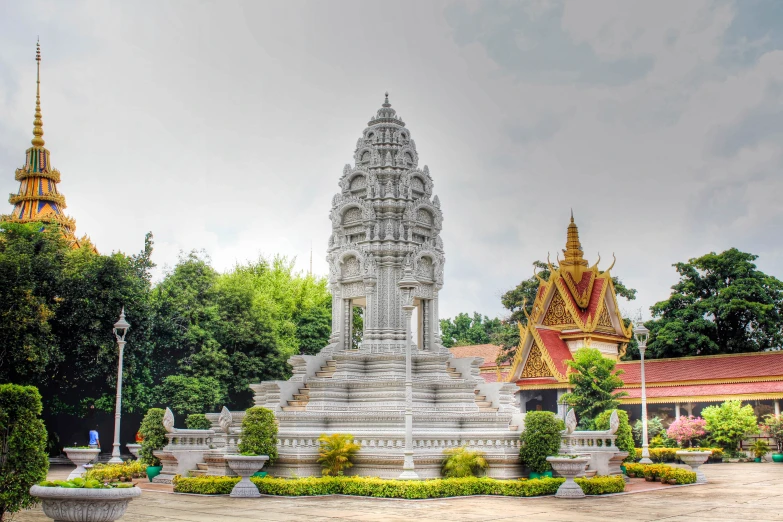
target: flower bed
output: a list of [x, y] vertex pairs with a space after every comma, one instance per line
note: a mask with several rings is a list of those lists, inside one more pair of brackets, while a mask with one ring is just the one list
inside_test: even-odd
[[103, 482], [128, 482], [135, 478], [146, 477], [146, 466], [139, 461], [129, 461], [122, 464], [97, 464], [85, 474], [85, 479], [94, 479]]
[[[500, 480], [474, 477], [415, 481], [392, 480], [368, 477], [311, 477], [295, 479], [287, 479], [266, 477], [251, 479], [263, 495], [302, 496], [339, 494], [383, 498], [421, 499], [477, 495], [494, 495], [528, 497], [554, 494], [565, 479], [551, 478], [528, 480]], [[238, 481], [239, 477], [199, 477], [189, 478], [177, 476], [173, 482], [175, 492], [211, 495], [216, 494], [229, 494]], [[624, 491], [624, 482], [621, 476], [576, 479], [587, 495], [609, 494]]]
[[629, 463], [625, 465], [627, 474], [632, 477], [643, 477], [649, 481], [659, 481], [671, 484], [690, 484], [696, 482], [696, 473], [691, 471], [686, 470], [663, 464], [648, 464], [650, 465]]

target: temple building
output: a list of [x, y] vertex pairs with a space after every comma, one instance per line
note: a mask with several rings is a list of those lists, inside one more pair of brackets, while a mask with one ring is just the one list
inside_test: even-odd
[[[629, 394], [620, 401], [632, 419], [640, 417], [641, 389], [640, 361], [620, 361], [631, 338], [632, 325], [626, 326], [618, 308], [610, 267], [602, 273], [596, 264], [590, 267], [584, 258], [577, 227], [572, 216], [568, 228], [564, 258], [555, 269], [551, 264], [549, 279], [539, 278], [540, 283], [526, 327], [520, 327], [521, 341], [512, 363], [496, 363], [502, 347], [489, 345], [455, 347], [450, 350], [458, 357], [481, 356], [484, 360], [479, 373], [488, 382], [506, 381], [517, 384], [517, 403], [521, 411], [542, 410], [564, 413], [558, 399], [569, 390], [567, 361], [572, 360], [574, 351], [584, 346], [596, 347], [605, 357], [618, 360], [617, 369], [622, 370], [624, 385], [621, 389]], [[682, 415], [699, 415], [703, 407], [735, 398], [752, 405], [758, 416], [780, 412], [780, 401], [783, 397], [783, 351], [645, 360], [645, 376], [648, 413], [668, 421]]]
[[[443, 286], [444, 246], [441, 236], [443, 214], [428, 166], [420, 167], [417, 147], [407, 126], [386, 99], [362, 133], [354, 151], [354, 164], [345, 165], [339, 182], [340, 190], [331, 200], [332, 233], [328, 242], [329, 282], [333, 298], [331, 339], [319, 354], [292, 356], [293, 377], [289, 380], [253, 384], [255, 405], [273, 409], [279, 424], [279, 459], [271, 471], [279, 476], [321, 475], [317, 461], [320, 434], [350, 433], [361, 446], [351, 473], [389, 478], [438, 477], [445, 449], [466, 446], [484, 451], [491, 476], [499, 478], [520, 477], [518, 450], [521, 416], [514, 406], [514, 383], [488, 383], [480, 377], [481, 357], [456, 358], [441, 343], [438, 318], [438, 295]], [[363, 311], [362, 339], [356, 343], [352, 321], [356, 307]], [[410, 343], [410, 366], [405, 354]]]
[[75, 248], [88, 244], [94, 249], [86, 235], [78, 240], [75, 235], [75, 220], [64, 213], [66, 206], [65, 197], [59, 192], [60, 172], [51, 165], [50, 152], [45, 146], [40, 99], [40, 64], [41, 60], [40, 45], [37, 45], [36, 51], [37, 73], [36, 100], [33, 131], [32, 147], [27, 149], [25, 163], [22, 168], [16, 169], [15, 178], [20, 184], [18, 194], [10, 194], [9, 201], [14, 207], [10, 214], [0, 216], [0, 220], [9, 222], [28, 223], [37, 222], [57, 227], [68, 242]]

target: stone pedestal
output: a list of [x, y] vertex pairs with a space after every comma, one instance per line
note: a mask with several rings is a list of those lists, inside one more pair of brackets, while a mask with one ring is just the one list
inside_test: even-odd
[[566, 479], [564, 483], [559, 488], [555, 496], [558, 498], [583, 498], [585, 495], [581, 488], [573, 479], [583, 473], [587, 464], [591, 461], [589, 456], [579, 456], [574, 458], [566, 457], [547, 457], [547, 460], [558, 475]]
[[126, 444], [126, 446], [128, 450], [134, 457], [134, 458], [138, 459], [138, 454], [141, 447], [141, 444]]
[[233, 472], [241, 477], [241, 480], [235, 485], [230, 494], [231, 497], [240, 498], [253, 498], [261, 496], [256, 486], [250, 480], [251, 476], [262, 469], [264, 465], [269, 459], [267, 455], [256, 456], [226, 455], [225, 460]]
[[77, 466], [71, 472], [68, 477], [68, 480], [78, 477], [82, 477], [86, 471], [85, 466], [97, 458], [100, 453], [100, 449], [94, 448], [64, 448], [64, 451], [69, 459]]
[[700, 466], [705, 463], [711, 455], [711, 451], [677, 451], [676, 454], [679, 459], [690, 467], [696, 474], [696, 484], [702, 484], [707, 483], [706, 477], [700, 469]]

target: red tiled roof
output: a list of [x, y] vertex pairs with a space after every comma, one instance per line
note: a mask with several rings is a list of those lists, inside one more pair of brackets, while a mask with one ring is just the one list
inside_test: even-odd
[[505, 382], [508, 376], [508, 372], [501, 372], [500, 380], [498, 380], [497, 372], [493, 371], [491, 372], [485, 372], [480, 374], [484, 381], [489, 383], [496, 382]]
[[543, 341], [545, 346], [541, 348], [546, 350], [554, 363], [556, 369], [565, 377], [568, 368], [565, 360], [572, 360], [573, 358], [569, 349], [565, 342], [560, 337], [560, 331], [552, 330], [541, 328], [536, 328], [537, 332]]
[[[645, 379], [648, 384], [659, 382], [690, 381], [724, 379], [739, 379], [783, 376], [783, 352], [765, 352], [761, 353], [712, 356], [701, 356], [673, 359], [645, 359]], [[621, 377], [626, 384], [641, 384], [640, 361], [619, 362], [616, 367], [625, 371]]]
[[[453, 347], [449, 349], [454, 356], [458, 358], [463, 357], [482, 357], [484, 360], [480, 367], [497, 367], [496, 360], [501, 351], [502, 347], [490, 344], [481, 344], [483, 345], [459, 346]], [[504, 366], [506, 366], [510, 363], [505, 363]]]
[[[655, 402], [655, 398], [680, 397], [706, 397], [757, 394], [783, 394], [783, 381], [774, 381], [772, 382], [760, 382], [721, 384], [711, 384], [676, 386], [650, 387], [646, 389], [647, 400]], [[639, 402], [641, 395], [641, 388], [622, 388], [629, 394], [622, 401]]]

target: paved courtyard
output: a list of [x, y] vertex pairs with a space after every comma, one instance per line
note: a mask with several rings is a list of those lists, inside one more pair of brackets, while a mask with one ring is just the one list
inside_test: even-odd
[[[678, 487], [639, 493], [587, 498], [582, 500], [561, 500], [550, 497], [527, 499], [500, 497], [477, 497], [413, 501], [344, 497], [232, 499], [226, 496], [206, 497], [146, 491], [139, 500], [131, 502], [128, 512], [121, 520], [125, 522], [176, 521], [222, 522], [227, 521], [417, 521], [495, 521], [544, 520], [553, 522], [630, 520], [639, 521], [678, 521], [683, 520], [716, 521], [751, 520], [755, 522], [783, 519], [783, 465], [744, 463], [707, 465], [702, 468], [710, 481], [707, 485]], [[16, 515], [14, 522], [44, 522], [48, 520], [39, 508]]]

